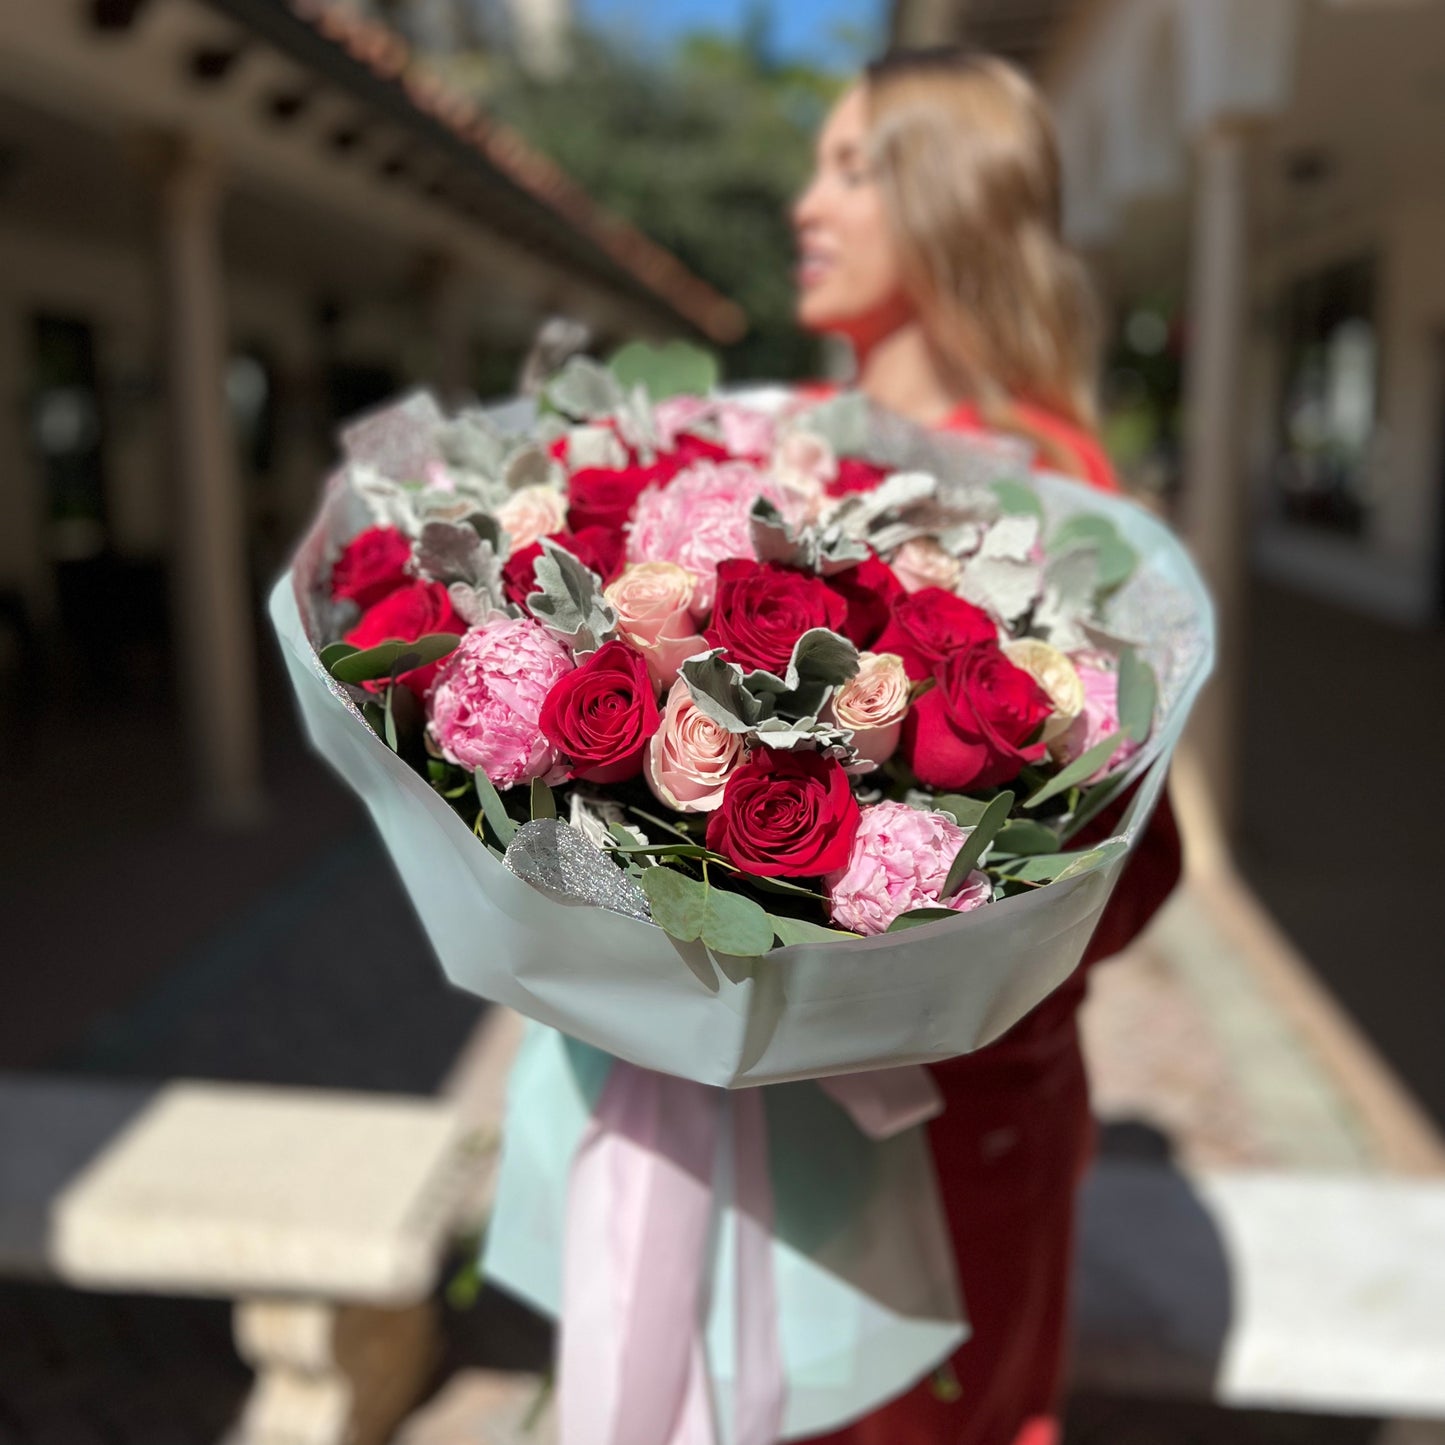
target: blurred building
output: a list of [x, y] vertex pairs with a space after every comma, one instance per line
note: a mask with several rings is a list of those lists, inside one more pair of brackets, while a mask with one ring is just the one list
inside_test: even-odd
[[1180, 493], [1178, 513], [1213, 581], [1221, 612], [1224, 666], [1200, 709], [1197, 736], [1226, 817], [1230, 814], [1247, 625], [1246, 575], [1254, 573], [1385, 620], [1420, 626], [1445, 615], [1445, 39], [1445, 4], [1429, 0], [895, 0], [893, 37], [904, 44], [966, 39], [1018, 61], [1037, 76], [1056, 109], [1065, 164], [1067, 230], [1093, 261], [1114, 320], [1123, 376], [1136, 376], [1167, 348], [1182, 361], [1179, 445], [1170, 459]]
[[0, 0], [0, 668], [23, 651], [80, 651], [87, 666], [121, 658], [134, 635], [174, 634], [208, 800], [220, 811], [243, 812], [256, 784], [253, 603], [312, 507], [338, 420], [419, 379], [450, 395], [509, 391], [538, 322], [557, 311], [583, 320], [598, 339], [679, 332], [727, 341], [743, 327], [739, 312], [635, 230], [603, 212], [541, 156], [415, 66], [403, 38], [350, 7], [303, 0]]

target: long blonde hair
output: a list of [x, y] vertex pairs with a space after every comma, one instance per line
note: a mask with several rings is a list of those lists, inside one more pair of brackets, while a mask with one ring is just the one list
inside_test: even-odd
[[1097, 322], [1093, 295], [1081, 264], [1061, 237], [1061, 166], [1052, 122], [1040, 94], [1019, 70], [994, 56], [952, 48], [892, 53], [867, 67], [863, 83], [870, 119], [871, 156], [902, 258], [905, 284], [936, 353], [958, 383], [973, 393], [986, 422], [1029, 437], [1055, 462], [1078, 471], [1078, 459], [1061, 455], [1058, 440], [1040, 434], [1019, 412], [1019, 403], [1032, 404], [1089, 432], [1096, 430]]

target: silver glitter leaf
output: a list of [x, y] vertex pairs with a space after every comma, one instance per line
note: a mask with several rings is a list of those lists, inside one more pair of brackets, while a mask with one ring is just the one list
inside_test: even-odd
[[371, 466], [386, 476], [404, 481], [422, 481], [432, 465], [443, 460], [437, 437], [445, 419], [433, 397], [427, 391], [415, 391], [396, 403], [364, 416], [343, 428], [339, 436], [343, 452], [349, 462]]
[[591, 905], [644, 921], [652, 921], [646, 896], [636, 884], [578, 830], [557, 819], [537, 819], [520, 825], [506, 851], [503, 862], [519, 878], [562, 903]]

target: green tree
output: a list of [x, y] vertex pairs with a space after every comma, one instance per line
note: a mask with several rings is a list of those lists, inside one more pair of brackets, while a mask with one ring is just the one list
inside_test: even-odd
[[560, 164], [600, 202], [638, 226], [749, 313], [751, 331], [723, 356], [727, 377], [796, 377], [817, 371], [816, 343], [799, 333], [792, 320], [792, 240], [786, 210], [809, 172], [815, 130], [848, 77], [778, 61], [771, 53], [765, 11], [760, 10], [739, 39], [704, 33], [689, 38], [668, 56], [654, 57], [590, 33], [576, 36], [572, 68], [561, 82], [544, 82], [498, 62], [489, 67], [486, 101], [492, 110]]

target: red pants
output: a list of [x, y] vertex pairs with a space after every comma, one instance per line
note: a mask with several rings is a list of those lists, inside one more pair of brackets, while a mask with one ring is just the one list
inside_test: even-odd
[[[1094, 1133], [1076, 1022], [1077, 1009], [1086, 991], [1086, 965], [1121, 951], [1146, 924], [1174, 886], [1180, 871], [1179, 838], [1166, 798], [1127, 867], [1079, 970], [1005, 1037], [979, 1052], [933, 1067], [947, 1107], [928, 1127], [972, 1336], [951, 1358], [948, 1371], [923, 1382], [864, 1419], [813, 1445], [1054, 1445], [1066, 1354], [1077, 1186], [1090, 1159]], [[1110, 816], [1099, 828], [1105, 836], [1115, 820]]]

